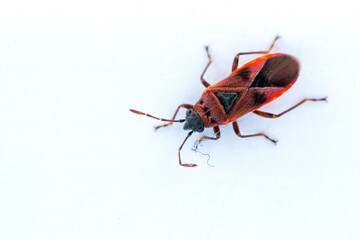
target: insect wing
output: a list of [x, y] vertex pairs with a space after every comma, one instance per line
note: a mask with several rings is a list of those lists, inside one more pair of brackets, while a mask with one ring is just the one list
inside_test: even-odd
[[209, 88], [213, 91], [216, 96], [222, 96], [223, 99], [219, 98], [220, 102], [226, 97], [231, 100], [236, 99], [231, 106], [231, 109], [227, 111], [229, 120], [232, 121], [249, 112], [253, 111], [277, 98], [290, 88], [295, 82], [299, 74], [300, 67], [299, 63], [294, 57], [284, 54], [279, 53], [275, 54], [270, 54], [256, 59], [248, 63], [231, 74], [225, 79], [214, 85]]

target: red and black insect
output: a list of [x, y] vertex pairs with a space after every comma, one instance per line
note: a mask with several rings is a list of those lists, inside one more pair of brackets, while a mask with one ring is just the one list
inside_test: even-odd
[[[203, 77], [205, 73], [212, 61], [210, 56], [208, 47], [205, 46], [209, 61], [201, 76], [201, 82], [206, 88], [201, 97], [195, 105], [185, 104], [181, 104], [176, 110], [171, 120], [159, 118], [153, 116], [130, 108], [130, 111], [137, 114], [144, 115], [162, 121], [167, 121], [169, 123], [155, 127], [156, 130], [162, 127], [170, 126], [175, 122], [185, 122], [183, 128], [190, 131], [181, 145], [178, 150], [179, 164], [185, 167], [194, 167], [198, 165], [194, 164], [186, 164], [181, 162], [180, 152], [187, 139], [191, 136], [193, 132], [203, 132], [204, 128], [208, 128], [212, 127], [216, 137], [211, 137], [204, 135], [199, 139], [199, 143], [205, 139], [216, 140], [220, 138], [220, 131], [219, 126], [231, 123], [237, 136], [242, 138], [262, 136], [276, 144], [277, 141], [262, 133], [247, 135], [241, 134], [236, 120], [247, 113], [252, 112], [260, 116], [268, 118], [277, 118], [290, 111], [307, 101], [326, 101], [326, 98], [305, 98], [297, 104], [290, 108], [278, 114], [259, 111], [257, 109], [279, 97], [293, 85], [297, 79], [299, 75], [300, 66], [298, 60], [293, 56], [281, 53], [269, 54], [279, 36], [276, 36], [270, 47], [267, 51], [241, 52], [235, 55], [232, 67], [232, 72], [228, 77], [211, 86]], [[267, 54], [249, 62], [238, 69], [238, 64], [239, 56], [250, 54]], [[187, 108], [186, 119], [174, 120], [180, 108]]]

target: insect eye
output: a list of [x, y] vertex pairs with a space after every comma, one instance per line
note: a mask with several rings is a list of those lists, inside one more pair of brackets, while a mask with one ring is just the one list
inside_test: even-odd
[[192, 110], [190, 109], [189, 108], [186, 112], [186, 116], [189, 116], [191, 114]]
[[197, 132], [203, 132], [204, 131], [204, 127], [202, 127], [198, 129]]

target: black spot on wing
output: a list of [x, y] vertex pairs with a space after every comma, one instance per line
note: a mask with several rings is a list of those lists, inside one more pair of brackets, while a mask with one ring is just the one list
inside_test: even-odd
[[266, 87], [285, 87], [289, 85], [297, 76], [299, 72], [300, 67], [296, 59], [288, 55], [277, 55], [279, 56], [272, 57], [267, 60], [262, 68], [255, 78], [249, 88], [261, 87], [259, 88]]
[[249, 68], [244, 68], [238, 71], [234, 74], [235, 77], [239, 77], [242, 78], [243, 81], [246, 82], [249, 80], [251, 71]]
[[253, 95], [254, 105], [257, 106], [262, 104], [266, 102], [267, 100], [266, 94], [265, 93], [261, 93], [257, 91], [255, 91]]
[[238, 97], [238, 93], [234, 92], [214, 92], [215, 96], [218, 98], [226, 113], [228, 113], [232, 108], [235, 102]]

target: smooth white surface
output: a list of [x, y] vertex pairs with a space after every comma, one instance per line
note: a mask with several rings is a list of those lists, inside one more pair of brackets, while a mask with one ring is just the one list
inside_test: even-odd
[[[50, 1], [11, 1], [0, 5], [0, 239], [275, 239], [279, 240], [312, 239], [359, 239], [360, 203], [359, 110], [359, 17], [355, 1], [332, 2], [328, 1], [183, 1], [179, 2], [163, 1], [62, 1], [55, 4]], [[177, 150], [186, 135], [180, 124], [154, 132], [152, 128], [160, 122], [128, 112], [129, 107], [163, 117], [170, 117], [180, 103], [195, 103], [203, 90], [199, 77], [207, 62], [204, 46], [208, 44], [214, 61], [205, 77], [212, 84], [229, 75], [234, 55], [239, 51], [266, 50], [276, 34], [281, 36], [273, 51], [292, 54], [301, 60], [302, 70], [297, 83], [283, 96], [263, 109], [277, 114], [305, 97], [328, 97], [329, 103], [308, 103], [276, 120], [262, 118], [251, 114], [238, 120], [241, 131], [246, 134], [263, 131], [280, 141], [276, 147], [262, 138], [238, 139], [229, 125], [221, 128], [222, 139], [204, 142], [199, 150], [212, 156], [208, 165], [206, 156], [190, 151], [200, 134], [195, 134], [182, 149], [183, 162], [197, 163], [200, 167], [189, 169], [177, 166]], [[242, 64], [255, 56], [241, 58]]]

